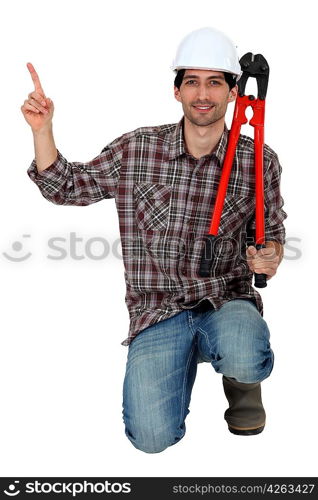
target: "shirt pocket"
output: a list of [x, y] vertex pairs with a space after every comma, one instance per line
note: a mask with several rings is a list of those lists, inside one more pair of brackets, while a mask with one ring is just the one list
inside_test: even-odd
[[217, 276], [230, 272], [237, 264], [241, 262], [242, 256], [242, 249], [245, 245], [246, 237], [246, 223], [253, 214], [255, 207], [255, 201], [253, 197], [239, 196], [227, 196], [224, 203], [217, 239], [216, 238], [212, 270], [212, 275]]
[[221, 216], [218, 234], [226, 236], [226, 235], [234, 233], [242, 227], [253, 215], [255, 211], [255, 198], [248, 196], [242, 196], [230, 195], [225, 198], [222, 214]]
[[171, 186], [161, 184], [145, 183], [138, 183], [134, 185], [134, 199], [135, 219], [139, 229], [148, 230], [158, 230], [156, 231], [164, 230], [168, 225], [171, 191]]

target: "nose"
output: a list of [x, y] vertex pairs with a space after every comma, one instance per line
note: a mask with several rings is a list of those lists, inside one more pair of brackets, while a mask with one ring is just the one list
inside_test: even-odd
[[198, 88], [198, 92], [197, 96], [200, 101], [208, 100], [208, 98], [209, 96], [207, 87], [204, 85], [200, 85]]

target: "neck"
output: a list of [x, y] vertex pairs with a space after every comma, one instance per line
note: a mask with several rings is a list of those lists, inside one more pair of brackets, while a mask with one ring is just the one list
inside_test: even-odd
[[210, 154], [215, 150], [224, 130], [225, 123], [224, 119], [218, 121], [208, 126], [198, 126], [189, 121], [185, 115], [184, 120], [184, 138], [188, 152], [193, 156], [198, 159], [205, 155]]

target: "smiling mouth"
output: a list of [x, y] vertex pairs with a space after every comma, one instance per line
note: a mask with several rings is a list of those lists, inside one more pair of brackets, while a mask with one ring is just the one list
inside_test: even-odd
[[199, 106], [193, 105], [194, 108], [200, 112], [207, 112], [211, 110], [214, 106], [213, 105], [209, 106]]

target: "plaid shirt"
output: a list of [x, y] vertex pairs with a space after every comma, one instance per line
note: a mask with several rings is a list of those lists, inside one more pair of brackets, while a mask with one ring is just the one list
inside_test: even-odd
[[[204, 236], [208, 233], [229, 134], [226, 127], [214, 152], [197, 159], [187, 152], [183, 138], [183, 117], [178, 124], [172, 124], [139, 128], [116, 139], [104, 148], [99, 155], [88, 163], [68, 162], [59, 151], [56, 161], [42, 172], [37, 171], [35, 158], [26, 172], [36, 184], [44, 197], [53, 203], [61, 205], [88, 205], [104, 199], [115, 198], [119, 221], [126, 288], [126, 301], [130, 318], [128, 337], [121, 344], [128, 345], [139, 332], [150, 325], [173, 316], [183, 310], [191, 308], [207, 298], [217, 310], [228, 300], [239, 298], [249, 298], [254, 300], [259, 311], [263, 315], [262, 298], [252, 285], [253, 274], [249, 269], [246, 258], [246, 245], [250, 243], [255, 229], [254, 143], [250, 137], [241, 134], [237, 147], [221, 218], [215, 255], [210, 277], [201, 278], [198, 274]], [[287, 216], [282, 207], [284, 202], [279, 190], [281, 169], [277, 154], [265, 144], [264, 151], [265, 241], [274, 240], [284, 244], [285, 240], [283, 221]]]

